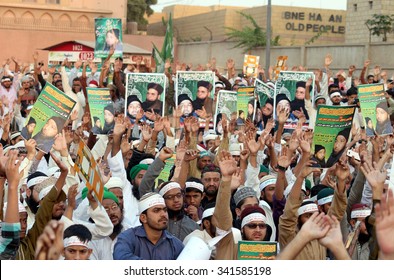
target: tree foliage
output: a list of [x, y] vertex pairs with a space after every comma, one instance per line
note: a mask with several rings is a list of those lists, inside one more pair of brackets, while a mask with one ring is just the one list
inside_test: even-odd
[[127, 21], [129, 22], [134, 21], [136, 22], [140, 25], [146, 25], [148, 22], [144, 17], [145, 13], [148, 17], [154, 13], [153, 9], [149, 6], [157, 4], [157, 0], [128, 0], [127, 7]]
[[[242, 12], [238, 12], [253, 25], [252, 27], [246, 26], [241, 30], [236, 29], [231, 27], [224, 27], [229, 31], [225, 34], [228, 36], [228, 39], [233, 39], [238, 43], [232, 48], [236, 48], [240, 47], [243, 48], [246, 52], [254, 48], [258, 47], [262, 47], [266, 46], [266, 37], [267, 35], [265, 29], [259, 26], [255, 20], [251, 15]], [[276, 36], [273, 40], [271, 38], [271, 46], [278, 46], [280, 37]]]
[[382, 40], [385, 42], [387, 41], [387, 34], [393, 32], [394, 16], [392, 15], [373, 14], [372, 19], [369, 19], [365, 22], [369, 28], [372, 34], [378, 36], [378, 37], [383, 36]]

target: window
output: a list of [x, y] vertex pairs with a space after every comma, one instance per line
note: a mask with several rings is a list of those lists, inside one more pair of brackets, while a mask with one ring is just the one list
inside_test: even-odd
[[353, 6], [354, 8], [355, 13], [357, 10], [357, 4], [354, 4]]
[[38, 1], [36, 0], [22, 0], [22, 2], [27, 3], [35, 3]]
[[60, 4], [61, 0], [46, 0], [46, 4]]
[[369, 1], [369, 6], [371, 10], [373, 7], [373, 1]]

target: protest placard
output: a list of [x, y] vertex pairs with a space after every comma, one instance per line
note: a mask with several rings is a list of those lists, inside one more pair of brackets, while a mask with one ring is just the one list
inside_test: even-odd
[[95, 47], [94, 58], [106, 58], [109, 54], [110, 49], [114, 47], [114, 52], [113, 57], [122, 57], [123, 53], [122, 34], [122, 23], [121, 19], [117, 18], [95, 18]]
[[87, 93], [92, 124], [92, 133], [96, 135], [101, 134], [111, 134], [115, 125], [115, 114], [113, 102], [110, 95], [109, 89], [105, 88], [87, 88]]
[[237, 260], [274, 260], [277, 254], [278, 248], [277, 242], [261, 241], [238, 241], [238, 253]]
[[37, 148], [48, 154], [51, 149], [56, 135], [62, 132], [62, 130], [76, 103], [73, 99], [57, 88], [50, 83], [46, 83], [33, 107], [21, 132], [22, 137], [27, 140], [33, 138], [37, 143]]

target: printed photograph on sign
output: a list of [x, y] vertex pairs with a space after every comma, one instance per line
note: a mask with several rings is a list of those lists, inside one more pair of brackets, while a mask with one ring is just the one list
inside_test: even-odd
[[106, 58], [108, 55], [111, 48], [114, 48], [115, 50], [113, 57], [122, 57], [123, 52], [122, 35], [122, 23], [121, 19], [117, 18], [95, 18], [95, 58]]
[[257, 78], [258, 74], [258, 69], [260, 56], [246, 55], [244, 57], [243, 72], [248, 78], [252, 77]]
[[50, 151], [54, 142], [55, 136], [61, 133], [64, 126], [75, 106], [76, 102], [50, 83], [46, 83], [26, 120], [25, 127], [22, 128], [21, 133], [22, 137], [27, 140], [32, 138], [36, 140], [38, 149], [46, 153]]
[[[233, 91], [220, 90], [218, 93], [214, 121], [214, 127], [218, 130], [218, 124], [221, 120], [223, 117], [223, 115], [225, 115], [227, 120], [230, 120], [234, 118], [237, 118], [237, 92]], [[240, 117], [243, 125], [245, 120], [244, 115]], [[217, 133], [223, 134], [222, 133], [222, 131], [217, 131]], [[237, 122], [238, 124], [238, 119]]]
[[[192, 103], [187, 106], [183, 106], [182, 116], [180, 121], [183, 125], [183, 121], [186, 116], [194, 115], [197, 110], [202, 110], [204, 107], [207, 114], [213, 116], [213, 102], [215, 90], [215, 76], [214, 72], [210, 71], [178, 71], [176, 74], [176, 106], [180, 106], [183, 101], [187, 100]], [[200, 124], [205, 128], [205, 120], [201, 120]]]
[[283, 107], [289, 114], [288, 120], [286, 122], [284, 128], [287, 129], [293, 129], [297, 126], [299, 117], [305, 116], [306, 122], [302, 125], [308, 128], [309, 120], [309, 116], [305, 107], [305, 101], [306, 83], [309, 78], [312, 78], [312, 84], [309, 88], [311, 99], [312, 101], [314, 97], [314, 91], [313, 87], [315, 80], [315, 76], [313, 72], [303, 72], [283, 71], [279, 73], [275, 86], [274, 105], [274, 119], [277, 120], [277, 112]]
[[357, 89], [358, 89], [358, 96], [362, 113], [365, 123], [366, 132], [367, 136], [382, 135], [388, 135], [393, 133], [393, 127], [391, 126], [390, 115], [388, 109], [387, 100], [385, 96], [384, 84], [367, 84], [365, 85], [359, 85]]
[[345, 150], [350, 137], [354, 114], [356, 107], [354, 106], [336, 106], [320, 105], [318, 108], [314, 132], [312, 150], [313, 155], [312, 159], [317, 162], [319, 168], [328, 168], [334, 165], [340, 158]]
[[87, 88], [87, 93], [92, 124], [92, 133], [96, 135], [103, 134], [111, 134], [115, 125], [115, 118], [116, 114], [114, 104], [111, 98], [110, 94], [109, 89], [105, 88]]
[[132, 123], [136, 123], [136, 120], [141, 121], [147, 121], [154, 122], [157, 115], [164, 116], [166, 83], [166, 77], [164, 74], [150, 73], [128, 73], [126, 76], [126, 88], [125, 115], [128, 116]]
[[255, 93], [254, 95], [255, 88], [253, 87], [240, 87], [237, 91], [237, 121], [240, 120], [240, 121], [248, 119], [252, 122], [253, 122], [255, 118], [256, 106], [256, 102]]

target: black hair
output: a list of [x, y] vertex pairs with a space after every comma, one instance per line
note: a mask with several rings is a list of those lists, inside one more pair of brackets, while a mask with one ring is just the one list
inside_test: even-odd
[[63, 236], [63, 239], [73, 236], [77, 236], [79, 239], [79, 240], [83, 242], [90, 241], [92, 240], [92, 234], [87, 227], [81, 224], [74, 224], [65, 229]]

